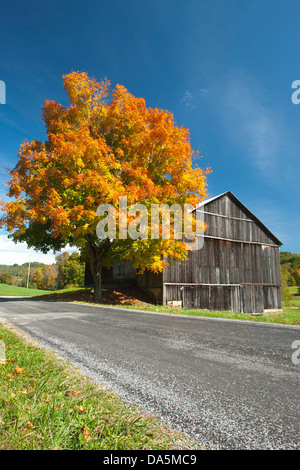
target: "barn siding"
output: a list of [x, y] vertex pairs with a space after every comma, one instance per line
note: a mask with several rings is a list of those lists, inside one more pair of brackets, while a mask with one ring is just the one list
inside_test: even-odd
[[190, 251], [188, 260], [181, 263], [170, 263], [163, 272], [164, 294], [164, 303], [173, 300], [181, 300], [184, 308], [206, 308], [216, 310], [228, 310], [247, 313], [263, 313], [264, 309], [281, 309], [281, 287], [279, 253], [279, 245], [272, 235], [255, 217], [251, 217], [251, 213], [230, 196], [230, 192], [200, 207], [204, 214], [204, 219], [207, 226], [204, 237], [204, 245], [199, 251]]

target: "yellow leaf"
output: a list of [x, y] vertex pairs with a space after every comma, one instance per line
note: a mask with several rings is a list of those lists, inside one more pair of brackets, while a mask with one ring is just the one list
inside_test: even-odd
[[81, 428], [82, 434], [84, 441], [85, 439], [87, 443], [90, 439], [90, 433], [88, 429], [84, 426], [82, 427]]
[[77, 406], [76, 404], [75, 407], [75, 408], [79, 410], [81, 412], [86, 413], [86, 411], [83, 407], [82, 405]]
[[75, 391], [66, 391], [66, 396], [75, 396], [81, 393], [81, 391], [79, 390]]

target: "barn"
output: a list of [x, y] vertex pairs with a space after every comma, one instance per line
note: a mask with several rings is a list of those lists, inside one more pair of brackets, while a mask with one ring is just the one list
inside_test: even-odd
[[162, 298], [165, 305], [180, 304], [185, 308], [194, 308], [260, 314], [269, 311], [282, 311], [281, 296], [281, 282], [279, 249], [282, 244], [258, 218], [245, 206], [238, 199], [232, 192], [228, 191], [215, 197], [203, 201], [196, 209], [204, 214], [204, 220], [207, 226], [203, 235], [204, 239], [203, 247], [199, 250], [191, 251], [187, 260], [181, 263], [170, 264], [164, 270], [162, 277], [163, 294]]
[[128, 261], [123, 265], [118, 263], [109, 272], [109, 281], [122, 282], [130, 281], [135, 283], [152, 297], [154, 302], [172, 306], [181, 306], [188, 309], [203, 309], [260, 314], [270, 311], [282, 311], [281, 294], [281, 281], [279, 249], [282, 244], [268, 228], [231, 192], [227, 192], [203, 201], [196, 209], [202, 213], [207, 227], [204, 233], [199, 236], [204, 237], [202, 249], [190, 251], [187, 261], [173, 263], [169, 260], [169, 264], [161, 274], [155, 274], [148, 271], [141, 275], [136, 275]]

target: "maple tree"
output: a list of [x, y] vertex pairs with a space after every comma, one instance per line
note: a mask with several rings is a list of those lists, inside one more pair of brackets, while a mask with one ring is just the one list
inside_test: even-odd
[[118, 209], [119, 196], [126, 196], [128, 206], [140, 202], [150, 210], [151, 204], [198, 204], [206, 195], [206, 177], [210, 170], [202, 170], [197, 164], [198, 153], [191, 149], [189, 130], [176, 125], [173, 114], [165, 110], [146, 107], [145, 99], [134, 97], [123, 85], [118, 85], [109, 93], [110, 82], [106, 79], [99, 82], [82, 72], [73, 72], [63, 76], [64, 87], [69, 97], [68, 107], [52, 101], [45, 101], [43, 108], [43, 118], [46, 126], [47, 138], [45, 142], [34, 140], [20, 145], [17, 164], [11, 172], [8, 196], [15, 199], [2, 204], [3, 215], [0, 220], [0, 224], [6, 228], [15, 242], [26, 242], [28, 246], [46, 253], [50, 250], [59, 251], [68, 244], [76, 246], [87, 255], [94, 281], [94, 301], [101, 301], [101, 271], [103, 266], [111, 267], [115, 260], [130, 259], [135, 267], [142, 271], [147, 268], [157, 273], [163, 269], [166, 257], [179, 261], [183, 260], [188, 252], [182, 240], [157, 238], [122, 239], [117, 235], [115, 239], [98, 239], [96, 229], [99, 218], [95, 212], [100, 204], [111, 204]]

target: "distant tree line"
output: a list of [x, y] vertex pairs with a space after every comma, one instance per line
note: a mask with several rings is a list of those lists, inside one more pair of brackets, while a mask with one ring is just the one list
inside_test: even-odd
[[281, 277], [282, 281], [282, 294], [283, 298], [288, 299], [291, 295], [288, 287], [298, 286], [298, 291], [300, 295], [300, 254], [296, 254], [288, 252], [280, 252]]
[[28, 262], [21, 265], [16, 264], [12, 265], [0, 265], [0, 283], [19, 286], [26, 287], [28, 281], [28, 287], [46, 290], [56, 290], [68, 287], [80, 287], [84, 286], [85, 263], [81, 258], [79, 253], [75, 252], [71, 254], [65, 252], [55, 257], [56, 263], [51, 265], [37, 262], [30, 263], [30, 271]]

